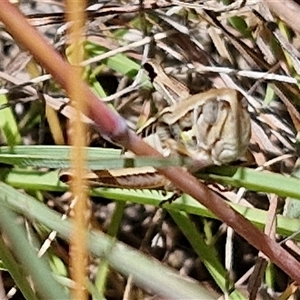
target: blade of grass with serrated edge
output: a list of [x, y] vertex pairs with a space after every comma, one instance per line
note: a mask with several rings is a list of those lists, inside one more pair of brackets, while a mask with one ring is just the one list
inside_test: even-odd
[[[67, 168], [71, 168], [70, 155], [70, 147], [66, 146], [19, 146], [14, 148], [8, 147], [0, 147], [0, 162], [11, 165], [22, 167], [31, 167], [40, 168], [45, 167], [54, 169]], [[91, 170], [93, 170], [140, 167], [149, 166], [158, 168], [160, 167], [186, 165], [192, 162], [187, 158], [181, 157], [159, 158], [144, 157], [140, 156], [140, 157], [129, 158], [121, 157], [121, 151], [116, 149], [100, 148], [86, 148], [87, 155], [86, 166]]]
[[[65, 191], [68, 187], [59, 181], [58, 176], [58, 171], [44, 172], [43, 171], [15, 169], [11, 170], [8, 169], [5, 175], [5, 171], [0, 172], [0, 180], [1, 178], [1, 173], [4, 174], [2, 180], [13, 187], [25, 189], [53, 191]], [[146, 204], [159, 206], [162, 200], [165, 200], [171, 197], [174, 193], [168, 193], [164, 196], [161, 192], [153, 190], [134, 190], [111, 188], [96, 188], [90, 190], [90, 196], [100, 197], [116, 201], [127, 201], [129, 200], [134, 203]], [[167, 209], [180, 210], [193, 214], [211, 218], [217, 218], [202, 205], [191, 197], [185, 194], [170, 204], [163, 204]], [[267, 213], [264, 211], [259, 209], [246, 207], [241, 205], [229, 203], [232, 207], [257, 226], [263, 228], [267, 220]], [[278, 214], [277, 219], [277, 233], [286, 236], [290, 235], [297, 231], [300, 227], [300, 220], [288, 218]], [[295, 238], [296, 240], [300, 240], [300, 236]]]

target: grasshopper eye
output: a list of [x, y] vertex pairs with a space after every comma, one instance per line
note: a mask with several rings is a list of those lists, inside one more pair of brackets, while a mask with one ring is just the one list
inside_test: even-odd
[[203, 105], [203, 109], [202, 109], [204, 121], [209, 124], [212, 125], [213, 125], [217, 122], [219, 113], [219, 103], [216, 101], [212, 100], [207, 102]]

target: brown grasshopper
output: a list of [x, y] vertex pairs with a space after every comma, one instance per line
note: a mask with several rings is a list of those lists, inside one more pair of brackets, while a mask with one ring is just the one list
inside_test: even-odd
[[[227, 164], [240, 158], [245, 154], [250, 138], [251, 131], [250, 118], [247, 108], [247, 102], [238, 91], [228, 88], [214, 89], [190, 96], [184, 85], [168, 77], [161, 68], [151, 62], [151, 67], [155, 66], [156, 77], [154, 86], [162, 86], [157, 89], [164, 94], [169, 105], [154, 117], [149, 119], [139, 131], [141, 133], [154, 126], [154, 132], [144, 139], [148, 142], [165, 156], [176, 155], [183, 155], [191, 158], [195, 163], [189, 170], [195, 171], [206, 166]], [[101, 186], [140, 189], [163, 189], [168, 181], [152, 167], [144, 167], [142, 168], [132, 168], [113, 170], [99, 170], [87, 173], [86, 178], [92, 186]], [[71, 175], [70, 171], [62, 170], [59, 178], [66, 183]]]

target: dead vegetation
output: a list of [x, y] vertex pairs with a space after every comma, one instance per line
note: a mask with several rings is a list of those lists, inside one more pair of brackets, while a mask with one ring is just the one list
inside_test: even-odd
[[[175, 80], [175, 88], [168, 87], [168, 91], [184, 98], [186, 94], [195, 94], [215, 88], [229, 87], [238, 90], [247, 101], [251, 117], [252, 133], [247, 156], [230, 166], [214, 167], [197, 173], [197, 177], [205, 182], [217, 200], [213, 200], [206, 190], [207, 202], [227, 201], [240, 213], [265, 232], [270, 239], [257, 235], [255, 226], [237, 224], [234, 214], [220, 215], [217, 206], [204, 208], [187, 196], [159, 208], [159, 202], [166, 198], [164, 194], [156, 191], [138, 191], [109, 188], [96, 188], [91, 191], [92, 224], [97, 232], [104, 232], [160, 261], [156, 269], [143, 270], [144, 256], [127, 265], [131, 252], [119, 253], [128, 256], [119, 261], [116, 257], [107, 258], [110, 266], [102, 259], [106, 250], [93, 250], [88, 272], [90, 282], [89, 291], [92, 298], [121, 299], [148, 299], [175, 298], [179, 283], [172, 280], [162, 265], [168, 265], [177, 270], [187, 288], [181, 294], [191, 298], [198, 281], [208, 290], [201, 296], [258, 299], [297, 299], [297, 277], [293, 277], [299, 270], [292, 257], [299, 258], [298, 236], [293, 234], [300, 226], [298, 210], [300, 195], [298, 186], [297, 135], [299, 127], [299, 96], [298, 77], [300, 73], [299, 32], [297, 15], [300, 9], [295, 1], [211, 1], [156, 1], [126, 2], [114, 1], [94, 3], [88, 8], [85, 30], [83, 77], [94, 93], [121, 115], [130, 129], [136, 131], [167, 105], [156, 84], [166, 76]], [[15, 195], [8, 187], [12, 187], [17, 194], [20, 188], [67, 216], [70, 212], [71, 195], [64, 184], [58, 182], [58, 170], [69, 166], [68, 158], [69, 148], [57, 145], [68, 145], [68, 119], [74, 115], [67, 93], [57, 78], [65, 75], [51, 75], [22, 46], [18, 45], [10, 34], [9, 26], [0, 26], [1, 57], [0, 66], [0, 127], [1, 131], [0, 170], [2, 202]], [[58, 1], [21, 1], [17, 6], [23, 11], [29, 23], [43, 33], [61, 56], [68, 60], [73, 50], [68, 36], [63, 3]], [[64, 241], [60, 242], [52, 238], [45, 247], [50, 260], [58, 262], [51, 271], [69, 280], [69, 250], [65, 242], [67, 234], [47, 222], [47, 211], [30, 206], [31, 211], [16, 207], [13, 201], [9, 205], [11, 210], [23, 215], [29, 236], [34, 236], [40, 248], [52, 229], [56, 231]], [[94, 114], [89, 112], [84, 120], [89, 126], [85, 144], [98, 149], [90, 149], [87, 155], [88, 167], [94, 170], [102, 163], [107, 169], [133, 162], [121, 160], [117, 145], [99, 135]], [[163, 168], [165, 162], [152, 159], [140, 163]], [[6, 294], [13, 284], [6, 279], [7, 273], [3, 272], [3, 290]], [[7, 261], [0, 252], [4, 265], [14, 278]], [[34, 295], [39, 287], [34, 278], [35, 288], [31, 288]], [[280, 247], [287, 257], [275, 251]], [[49, 147], [36, 148], [32, 145], [49, 145]], [[20, 282], [26, 285], [26, 279], [16, 282], [20, 289]], [[1, 231], [6, 232], [4, 225], [0, 221]], [[49, 229], [40, 229], [41, 223]], [[187, 283], [185, 277], [195, 280]], [[35, 272], [34, 266], [28, 273]], [[148, 62], [154, 62], [149, 69]], [[29, 145], [23, 148], [16, 145]], [[129, 150], [136, 150], [133, 145]]]

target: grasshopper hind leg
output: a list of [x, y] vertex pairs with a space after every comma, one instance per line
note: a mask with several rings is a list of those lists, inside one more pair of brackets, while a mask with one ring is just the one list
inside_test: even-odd
[[[182, 196], [182, 192], [179, 190], [175, 190], [172, 195], [168, 198], [164, 200], [163, 200], [159, 203], [159, 207], [163, 207], [163, 205], [167, 203], [167, 204], [171, 204], [172, 202], [176, 200], [180, 197]], [[163, 195], [166, 195], [167, 191], [165, 189], [163, 192]]]

